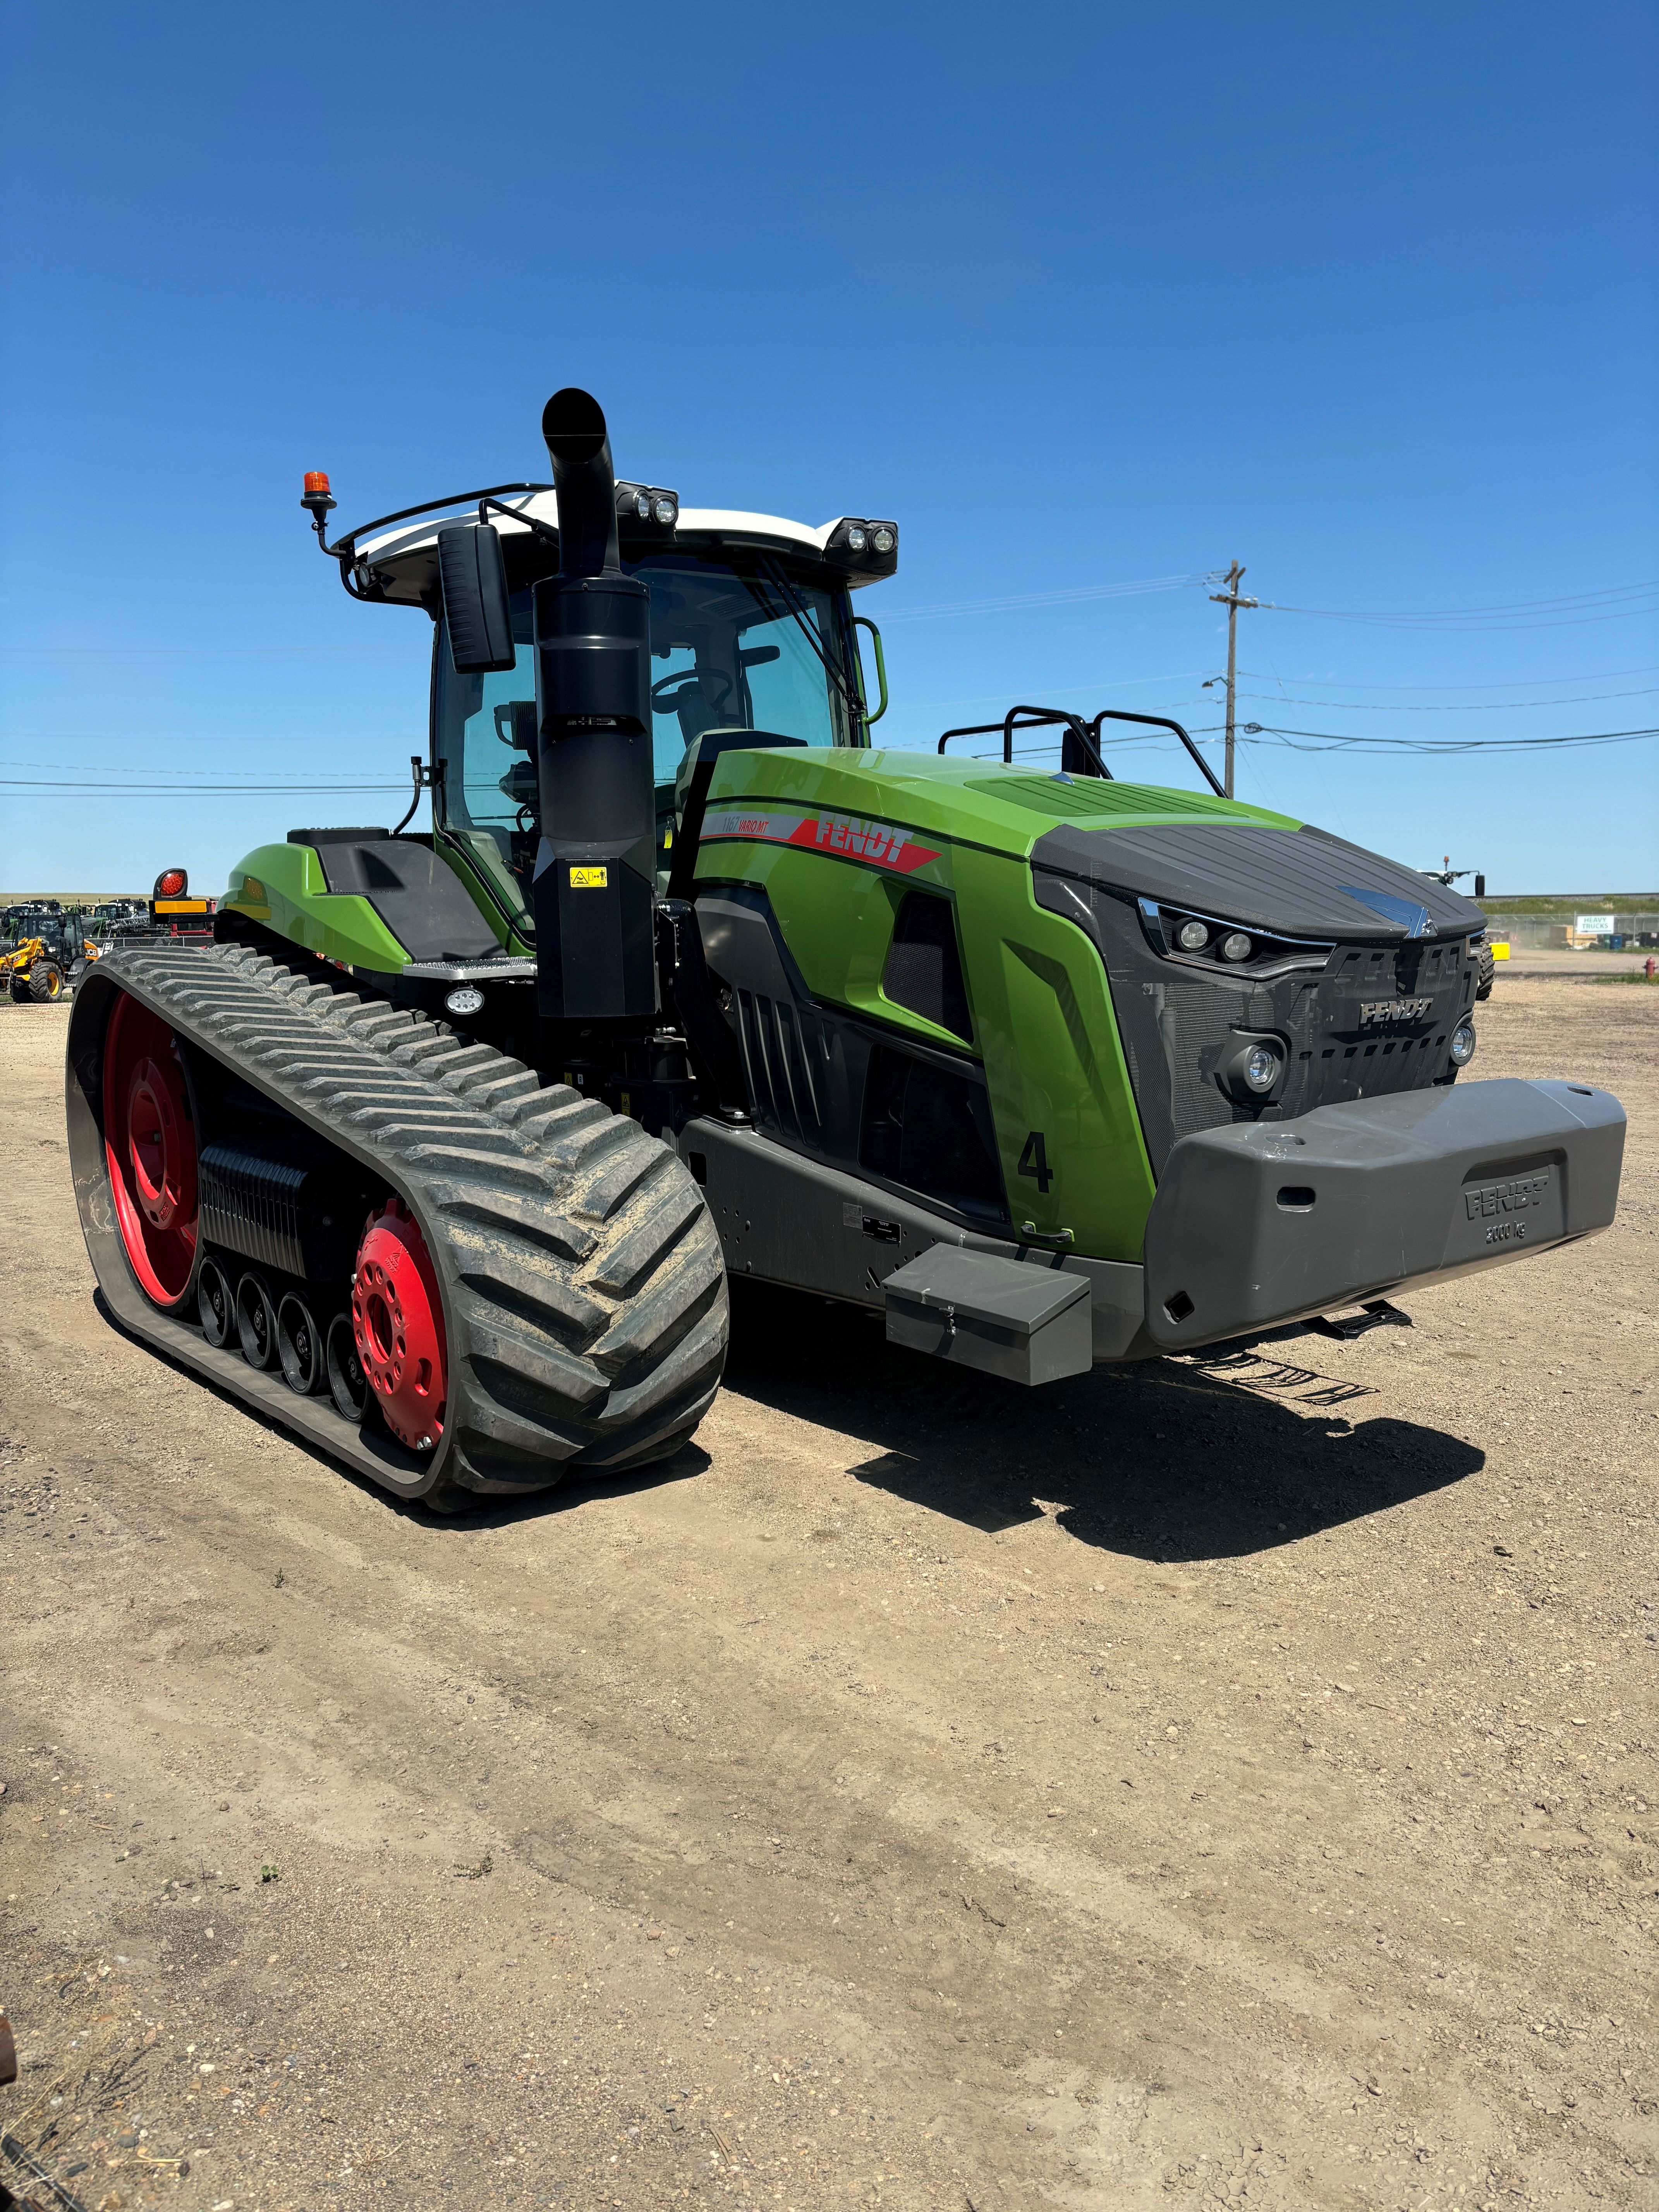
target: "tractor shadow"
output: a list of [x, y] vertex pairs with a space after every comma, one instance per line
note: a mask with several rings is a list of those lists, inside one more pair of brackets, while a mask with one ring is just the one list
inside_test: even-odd
[[1100, 1549], [1163, 1564], [1251, 1554], [1387, 1510], [1462, 1480], [1486, 1463], [1480, 1449], [1432, 1427], [1368, 1411], [1376, 1394], [1311, 1370], [1321, 1339], [1284, 1330], [1251, 1349], [1227, 1348], [1203, 1364], [1165, 1359], [1095, 1371], [1034, 1392], [886, 1345], [881, 1317], [775, 1288], [735, 1284], [728, 1392], [848, 1435], [854, 1477], [977, 1528], [994, 1532], [1050, 1513], [1070, 1534]]

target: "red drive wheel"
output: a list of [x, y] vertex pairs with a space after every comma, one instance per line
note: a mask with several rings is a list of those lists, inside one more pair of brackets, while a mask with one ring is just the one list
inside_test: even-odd
[[441, 1434], [447, 1400], [447, 1341], [435, 1271], [417, 1223], [408, 1208], [394, 1198], [368, 1221], [359, 1248], [351, 1295], [352, 1332], [365, 1376], [392, 1432], [413, 1450], [430, 1449]]
[[105, 1036], [103, 1086], [105, 1156], [118, 1231], [130, 1263], [145, 1294], [157, 1305], [168, 1310], [183, 1304], [193, 1279], [198, 1242], [197, 1137], [176, 1038], [164, 1021], [124, 992], [118, 1000]]

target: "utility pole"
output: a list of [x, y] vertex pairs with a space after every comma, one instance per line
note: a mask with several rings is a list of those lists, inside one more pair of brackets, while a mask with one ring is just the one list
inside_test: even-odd
[[[1236, 614], [1240, 607], [1255, 608], [1260, 604], [1255, 598], [1241, 598], [1237, 588], [1245, 570], [1235, 557], [1224, 580], [1227, 588], [1224, 592], [1209, 595], [1213, 602], [1227, 605], [1229, 611], [1227, 665], [1225, 684], [1224, 793], [1229, 799], [1234, 797], [1235, 776]], [[1208, 688], [1216, 679], [1210, 679], [1204, 688]]]

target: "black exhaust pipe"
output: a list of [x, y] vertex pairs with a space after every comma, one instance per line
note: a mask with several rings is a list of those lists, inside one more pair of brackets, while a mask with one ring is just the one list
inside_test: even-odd
[[614, 473], [604, 414], [592, 395], [572, 386], [550, 398], [542, 418], [558, 500], [561, 570], [534, 587], [538, 787], [542, 833], [534, 877], [538, 1010], [544, 1018], [571, 1020], [649, 1019], [658, 1009], [654, 951], [655, 845], [647, 588], [623, 573], [618, 555]]

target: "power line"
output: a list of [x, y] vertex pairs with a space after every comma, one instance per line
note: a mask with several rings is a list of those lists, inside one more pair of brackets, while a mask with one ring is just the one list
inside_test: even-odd
[[[1248, 721], [1239, 726], [1241, 736], [1250, 741], [1267, 737], [1293, 750], [1378, 753], [1404, 750], [1429, 756], [1480, 751], [1523, 752], [1540, 750], [1572, 748], [1638, 741], [1659, 736], [1659, 726], [1617, 732], [1579, 733], [1549, 737], [1450, 739], [1411, 738], [1303, 731]], [[1193, 734], [1213, 734], [1224, 726], [1210, 726], [1207, 731]]]
[[[1174, 684], [1189, 682], [1201, 672], [1195, 670], [1146, 678], [1097, 679], [1066, 686], [1037, 687], [1030, 693], [1033, 699], [1041, 700], [1083, 693], [1092, 694], [1119, 688], [1132, 688], [1148, 684]], [[1009, 695], [1006, 686], [998, 691], [951, 699], [906, 702], [907, 711], [915, 714], [927, 714], [968, 706], [1005, 703]]]
[[1262, 609], [1352, 623], [1375, 627], [1425, 630], [1443, 633], [1500, 634], [1507, 632], [1576, 626], [1659, 612], [1659, 604], [1647, 603], [1626, 606], [1601, 613], [1500, 621], [1469, 621], [1449, 618], [1382, 615], [1297, 607], [1274, 602], [1260, 602]]
[[[290, 782], [271, 778], [266, 771], [217, 771], [222, 777], [238, 779], [234, 784], [227, 783], [226, 788], [252, 788], [245, 779], [258, 779], [260, 787], [282, 787], [313, 791], [332, 788], [349, 789], [381, 787], [349, 776], [343, 779], [301, 778]], [[43, 761], [0, 760], [0, 768], [39, 768], [55, 771], [54, 781], [66, 775], [82, 774], [100, 779], [120, 771], [99, 763], [82, 763], [57, 759]], [[146, 778], [146, 787], [178, 779], [186, 781], [202, 781], [202, 771], [155, 769]], [[407, 737], [395, 737], [380, 741], [386, 745], [428, 742], [423, 734], [417, 742]], [[119, 741], [82, 738], [66, 742], [115, 743]], [[32, 739], [13, 739], [23, 742], [37, 742]]]
[[210, 655], [289, 654], [374, 654], [407, 651], [406, 644], [336, 645], [313, 644], [288, 645], [202, 646], [185, 647], [111, 647], [0, 645], [0, 653], [19, 656], [118, 657], [199, 657]]
[[1238, 693], [1240, 697], [1271, 700], [1275, 703], [1310, 704], [1352, 711], [1425, 712], [1522, 711], [1527, 708], [1653, 696], [1659, 687], [1648, 687], [1625, 692], [1505, 702], [1352, 702], [1299, 697], [1280, 693]]
[[1484, 606], [1437, 610], [1339, 611], [1285, 606], [1280, 610], [1352, 619], [1389, 620], [1451, 620], [1474, 616], [1529, 612], [1623, 599], [1659, 589], [1659, 579], [1583, 593], [1563, 595], [1522, 602], [1497, 603]]
[[[1081, 604], [1206, 586], [1222, 580], [1224, 571], [1213, 570], [1104, 584], [902, 607], [883, 607], [882, 622], [946, 617]], [[407, 649], [402, 644], [337, 645], [316, 644], [227, 646], [179, 647], [58, 645], [0, 645], [0, 653], [23, 656], [115, 657], [192, 657], [197, 655], [386, 653]]]
[[[1632, 674], [1659, 672], [1659, 664], [1613, 671], [1588, 672], [1559, 677], [1534, 677], [1487, 680], [1479, 683], [1450, 683], [1401, 684], [1373, 683], [1364, 679], [1306, 677], [1289, 680], [1339, 680], [1350, 688], [1391, 690], [1458, 690], [1477, 689], [1511, 688], [1523, 684], [1534, 685], [1575, 681], [1613, 680]], [[1237, 674], [1249, 680], [1278, 684], [1285, 680], [1276, 672], [1254, 672], [1240, 670]]]
[[285, 782], [259, 784], [234, 783], [82, 783], [42, 779], [0, 778], [0, 788], [15, 790], [20, 797], [77, 794], [112, 797], [238, 795], [329, 796], [369, 793], [408, 793], [408, 783], [365, 782], [312, 784]]
[[1013, 595], [899, 608], [883, 606], [881, 622], [1020, 611], [1056, 605], [1079, 604], [1204, 586], [1223, 580], [1223, 571], [1178, 574], [1108, 585], [1061, 588], [1044, 592]]

